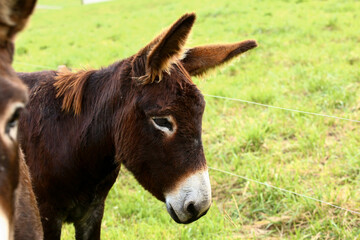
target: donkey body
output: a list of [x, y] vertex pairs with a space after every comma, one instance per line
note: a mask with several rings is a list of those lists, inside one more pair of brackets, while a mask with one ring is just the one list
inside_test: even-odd
[[27, 108], [28, 112], [23, 114], [20, 121], [21, 142], [34, 182], [34, 190], [38, 198], [45, 239], [60, 239], [62, 222], [74, 223], [77, 239], [99, 239], [105, 199], [116, 179], [122, 163], [132, 173], [140, 184], [158, 199], [165, 202], [169, 214], [177, 223], [191, 223], [207, 213], [211, 203], [211, 190], [201, 138], [201, 125], [205, 102], [203, 96], [192, 81], [190, 75], [200, 74], [256, 46], [256, 42], [251, 40], [232, 44], [203, 46], [189, 49], [182, 56], [184, 44], [195, 20], [195, 14], [185, 14], [170, 27], [136, 54], [100, 70], [81, 71], [73, 73], [67, 70], [26, 73], [18, 73], [30, 89], [30, 100]]
[[11, 66], [14, 49], [14, 40], [16, 33], [20, 31], [24, 26], [35, 5], [35, 0], [6, 0], [0, 2], [0, 239], [42, 239], [43, 235], [39, 212], [31, 184], [31, 180], [28, 169], [21, 151], [18, 146], [17, 137], [17, 125], [19, 114], [25, 106], [28, 98], [27, 89], [17, 76]]

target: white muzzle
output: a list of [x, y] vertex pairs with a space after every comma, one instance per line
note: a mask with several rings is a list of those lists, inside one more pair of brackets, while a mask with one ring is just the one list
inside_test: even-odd
[[178, 223], [190, 223], [205, 215], [209, 208], [211, 204], [211, 189], [209, 177], [207, 169], [196, 172], [184, 179], [178, 184], [176, 188], [166, 193], [165, 194], [165, 199], [167, 210], [173, 219]]

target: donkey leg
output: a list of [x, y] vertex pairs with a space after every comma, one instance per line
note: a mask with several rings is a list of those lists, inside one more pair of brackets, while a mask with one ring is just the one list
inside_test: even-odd
[[52, 204], [46, 203], [40, 203], [38, 204], [41, 218], [41, 222], [43, 227], [44, 236], [44, 240], [60, 240], [61, 234], [62, 222], [62, 218], [58, 216], [55, 209], [53, 209]]
[[74, 223], [76, 235], [76, 240], [100, 240], [101, 225], [102, 217], [103, 219], [104, 207], [104, 201], [100, 204], [92, 209], [92, 211], [86, 219], [79, 220]]
[[60, 218], [52, 218], [42, 217], [42, 222], [44, 234], [44, 240], [60, 240], [61, 234], [62, 222]]

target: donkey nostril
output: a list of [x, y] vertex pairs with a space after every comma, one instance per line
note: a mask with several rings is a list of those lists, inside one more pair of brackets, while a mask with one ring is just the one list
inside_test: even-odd
[[187, 206], [186, 210], [193, 216], [197, 216], [199, 212], [197, 211], [194, 204], [192, 203], [191, 203]]
[[180, 223], [181, 223], [181, 222], [179, 218], [171, 205], [171, 204], [168, 205], [167, 203], [167, 209], [170, 215], [174, 220], [175, 222]]

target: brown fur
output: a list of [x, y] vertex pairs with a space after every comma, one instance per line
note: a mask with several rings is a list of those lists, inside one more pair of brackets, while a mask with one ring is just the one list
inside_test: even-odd
[[14, 41], [15, 35], [24, 28], [27, 22], [29, 17], [33, 10], [36, 2], [36, 0], [2, 0], [0, 3], [0, 39], [7, 41]]
[[65, 68], [61, 68], [57, 75], [55, 79], [57, 80], [54, 85], [57, 92], [56, 97], [63, 97], [62, 109], [69, 112], [71, 109], [77, 116], [81, 111], [81, 104], [83, 96], [84, 89], [86, 81], [95, 71], [94, 70], [88, 71], [82, 70], [78, 72], [73, 73]]
[[241, 42], [230, 44], [220, 44], [201, 46], [189, 49], [185, 52], [185, 56], [182, 62], [184, 66], [191, 75], [200, 75], [204, 73], [210, 69], [216, 67], [229, 61], [233, 58], [257, 46], [256, 41], [252, 40], [247, 40]]
[[[49, 71], [18, 74], [26, 83], [31, 90], [29, 103], [27, 108], [28, 112], [23, 114], [20, 120], [21, 142], [33, 179], [35, 193], [38, 199], [45, 239], [60, 239], [62, 222], [74, 223], [77, 239], [99, 239], [101, 223], [106, 196], [116, 179], [122, 164], [132, 172], [139, 183], [159, 200], [164, 201], [164, 193], [178, 186], [178, 182], [186, 176], [207, 167], [201, 139], [202, 117], [205, 106], [204, 98], [191, 79], [187, 68], [192, 66], [188, 60], [180, 58], [183, 45], [195, 19], [195, 14], [186, 14], [173, 24], [170, 28], [133, 56], [99, 70], [81, 71], [77, 73]], [[152, 117], [160, 117], [168, 115], [175, 119], [177, 128], [173, 136], [169, 138], [151, 122]], [[196, 216], [191, 220], [195, 220], [201, 216]], [[220, 65], [225, 61], [221, 58]], [[187, 67], [182, 64], [185, 60]]]
[[20, 149], [19, 158], [19, 166], [20, 172], [19, 185], [17, 189], [17, 195], [15, 203], [15, 227], [14, 238], [15, 240], [20, 239], [26, 240], [27, 239], [35, 239], [39, 240], [43, 239], [43, 235], [42, 228], [39, 211], [37, 207], [37, 203], [36, 198], [32, 189], [31, 177], [27, 166], [25, 162], [23, 154]]
[[[10, 225], [10, 239], [42, 239], [43, 236], [39, 213], [35, 196], [33, 192], [28, 168], [25, 162], [18, 146], [17, 139], [12, 139], [4, 133], [6, 135], [0, 135], [0, 206], [7, 214]], [[5, 0], [0, 2], [0, 121], [7, 124], [11, 117], [9, 110], [15, 102], [26, 103], [28, 98], [26, 87], [17, 76], [11, 66], [14, 49], [14, 39], [17, 32], [24, 28], [28, 18], [34, 8], [35, 0]], [[6, 130], [0, 129], [1, 133]]]

